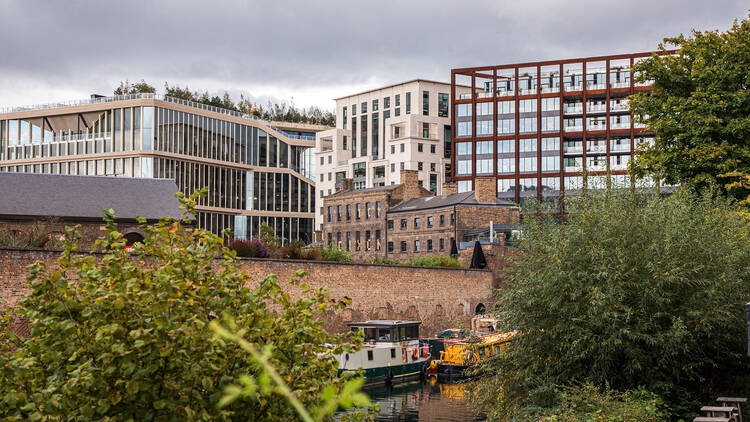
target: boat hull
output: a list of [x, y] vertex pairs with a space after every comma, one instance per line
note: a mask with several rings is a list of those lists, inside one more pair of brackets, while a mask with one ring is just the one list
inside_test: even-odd
[[[427, 360], [421, 360], [404, 364], [381, 367], [368, 368], [363, 370], [366, 381], [364, 386], [371, 386], [389, 383], [396, 384], [409, 381], [423, 377], [427, 366]], [[339, 370], [340, 373], [350, 371], [348, 370]]]

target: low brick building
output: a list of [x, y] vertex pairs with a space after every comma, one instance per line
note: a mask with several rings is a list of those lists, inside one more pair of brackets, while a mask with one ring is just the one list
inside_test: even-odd
[[463, 241], [467, 233], [494, 224], [517, 224], [519, 217], [519, 209], [515, 204], [497, 199], [496, 195], [495, 178], [477, 178], [475, 191], [455, 193], [455, 184], [446, 184], [443, 189], [446, 195], [436, 196], [419, 185], [416, 171], [403, 171], [401, 176], [402, 184], [357, 190], [352, 190], [347, 179], [343, 181], [343, 190], [323, 198], [324, 209], [323, 241], [326, 245], [337, 246], [355, 252], [361, 261], [377, 257], [385, 257], [403, 260], [422, 255], [449, 254], [452, 240]]
[[179, 202], [173, 195], [179, 190], [172, 179], [129, 178], [0, 172], [0, 235], [6, 246], [22, 246], [43, 247], [60, 243], [67, 227], [80, 224], [81, 240], [78, 245], [85, 249], [92, 247], [96, 239], [104, 234], [102, 209], [114, 209], [119, 230], [129, 242], [143, 240], [143, 234], [136, 220], [138, 216], [155, 223], [161, 216], [180, 218]]

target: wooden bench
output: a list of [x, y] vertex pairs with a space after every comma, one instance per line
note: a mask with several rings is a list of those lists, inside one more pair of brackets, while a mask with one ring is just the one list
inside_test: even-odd
[[716, 399], [724, 406], [730, 406], [735, 408], [733, 415], [735, 416], [735, 420], [739, 422], [743, 422], [743, 416], [742, 405], [747, 403], [747, 398], [733, 397], [720, 397]]
[[732, 419], [725, 417], [707, 417], [703, 416], [701, 417], [697, 417], [693, 419], [693, 422], [730, 422], [733, 420]]

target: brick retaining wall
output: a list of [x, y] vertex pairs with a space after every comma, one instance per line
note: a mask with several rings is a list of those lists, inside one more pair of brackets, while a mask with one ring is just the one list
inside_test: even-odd
[[[331, 316], [326, 322], [327, 330], [334, 332], [346, 330], [346, 322], [374, 319], [414, 319], [423, 321], [422, 335], [432, 335], [446, 328], [456, 326], [468, 327], [478, 303], [488, 304], [494, 275], [487, 270], [455, 269], [306, 261], [298, 261], [263, 259], [242, 259], [243, 266], [254, 280], [259, 280], [271, 273], [277, 274], [280, 282], [293, 297], [300, 297], [300, 289], [285, 283], [299, 268], [310, 273], [306, 282], [312, 287], [326, 286], [334, 298], [351, 297], [352, 305], [341, 313]], [[13, 305], [30, 291], [25, 282], [28, 275], [27, 266], [38, 260], [45, 262], [50, 269], [56, 267], [59, 252], [46, 250], [25, 250], [0, 248], [0, 298]]]

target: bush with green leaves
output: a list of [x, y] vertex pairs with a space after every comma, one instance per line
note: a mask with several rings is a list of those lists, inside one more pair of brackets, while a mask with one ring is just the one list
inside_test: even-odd
[[513, 341], [499, 357], [489, 362], [484, 370], [495, 375], [485, 377], [474, 392], [473, 403], [486, 410], [492, 419], [509, 420], [520, 415], [541, 413], [560, 404], [561, 387], [589, 383], [600, 389], [607, 385], [618, 392], [643, 387], [663, 398], [675, 416], [688, 416], [720, 395], [747, 396], [750, 391], [750, 361], [747, 357], [744, 305], [750, 298], [750, 223], [736, 206], [710, 192], [701, 195], [679, 188], [674, 194], [664, 197], [634, 191], [588, 192], [583, 198], [567, 198], [569, 213], [562, 224], [553, 217], [528, 215], [524, 222], [524, 235], [517, 253], [506, 269], [506, 287], [498, 291], [497, 311], [502, 314], [500, 330], [517, 331]]
[[323, 247], [321, 250], [321, 257], [324, 261], [345, 262], [353, 262], [353, 254], [340, 247]]
[[669, 422], [668, 411], [658, 395], [641, 389], [619, 393], [606, 388], [602, 391], [588, 383], [584, 385], [563, 389], [559, 406], [540, 419], [544, 422], [587, 422], [612, 421]]
[[427, 266], [438, 267], [461, 268], [462, 266], [457, 258], [448, 256], [436, 255], [432, 255], [430, 256], [421, 256], [410, 259], [405, 262], [404, 265], [411, 266]]
[[[347, 300], [333, 300], [325, 288], [310, 288], [302, 281], [304, 274], [300, 272], [290, 283], [303, 291], [302, 298], [294, 300], [282, 289], [273, 274], [262, 280], [251, 280], [230, 249], [223, 247], [221, 238], [201, 229], [187, 230], [182, 227], [195, 206], [196, 194], [188, 199], [178, 195], [185, 213], [182, 221], [164, 217], [152, 227], [144, 224], [145, 240], [126, 250], [123, 236], [115, 230], [113, 211], [105, 212], [107, 235], [97, 243], [107, 252], [98, 256], [79, 253], [73, 228], [58, 261], [59, 268], [48, 268], [40, 261], [30, 267], [29, 285], [32, 291], [14, 309], [6, 308], [0, 317], [4, 329], [0, 330], [0, 414], [7, 420], [264, 420], [323, 419], [341, 404], [367, 405], [367, 398], [356, 391], [361, 381], [338, 377], [334, 355], [355, 349], [362, 339], [352, 334], [330, 335], [323, 328], [322, 318], [329, 312], [345, 308]], [[32, 335], [21, 339], [7, 329], [11, 318], [27, 318]], [[218, 317], [211, 330], [208, 322]]]

